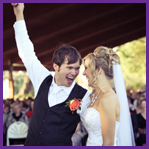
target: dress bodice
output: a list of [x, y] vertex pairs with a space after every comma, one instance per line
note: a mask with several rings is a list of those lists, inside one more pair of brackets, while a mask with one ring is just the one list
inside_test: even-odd
[[[90, 107], [88, 109], [87, 107], [83, 114], [81, 119], [82, 119], [84, 125], [88, 133], [88, 137], [86, 146], [102, 146], [103, 142], [102, 134], [101, 125], [100, 115], [99, 111], [95, 110], [97, 109]], [[114, 142], [114, 146], [116, 146], [118, 142], [117, 143], [118, 139], [118, 134], [119, 122], [116, 121], [115, 136]]]

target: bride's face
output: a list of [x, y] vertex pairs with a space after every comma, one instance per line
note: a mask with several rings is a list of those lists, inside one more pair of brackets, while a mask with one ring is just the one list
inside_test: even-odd
[[93, 84], [93, 76], [91, 72], [91, 68], [89, 66], [89, 59], [86, 59], [84, 63], [85, 71], [84, 69], [83, 75], [85, 75], [88, 81], [88, 86], [91, 86], [92, 88]]

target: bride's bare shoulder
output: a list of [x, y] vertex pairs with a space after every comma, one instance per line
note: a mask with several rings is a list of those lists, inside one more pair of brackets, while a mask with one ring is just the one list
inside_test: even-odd
[[110, 92], [106, 94], [103, 94], [103, 96], [100, 101], [100, 105], [103, 107], [107, 108], [112, 107], [110, 108], [114, 107], [113, 108], [117, 105], [118, 101], [118, 98], [116, 94], [114, 93], [116, 92]]

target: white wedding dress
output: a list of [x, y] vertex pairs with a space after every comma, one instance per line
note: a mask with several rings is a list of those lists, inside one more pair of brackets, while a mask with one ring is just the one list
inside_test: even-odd
[[[88, 137], [86, 146], [102, 146], [103, 142], [102, 133], [101, 126], [100, 115], [99, 110], [98, 112], [95, 108], [89, 107], [90, 108], [86, 108], [82, 116], [82, 121], [88, 133]], [[118, 144], [118, 136], [119, 122], [116, 121], [115, 135], [114, 142], [114, 146], [117, 146]]]

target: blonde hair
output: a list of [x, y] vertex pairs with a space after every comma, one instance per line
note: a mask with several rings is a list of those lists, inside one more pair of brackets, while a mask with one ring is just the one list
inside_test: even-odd
[[94, 79], [93, 82], [93, 87], [97, 86], [96, 85], [96, 82], [97, 78], [95, 74], [95, 70], [102, 68], [102, 69], [107, 77], [109, 79], [113, 79], [113, 62], [117, 63], [115, 64], [120, 64], [120, 59], [118, 55], [114, 52], [112, 48], [108, 48], [103, 46], [100, 46], [96, 48], [93, 53], [89, 53], [87, 56], [83, 58], [83, 65], [86, 59], [89, 59], [89, 66], [91, 69], [92, 74]]

